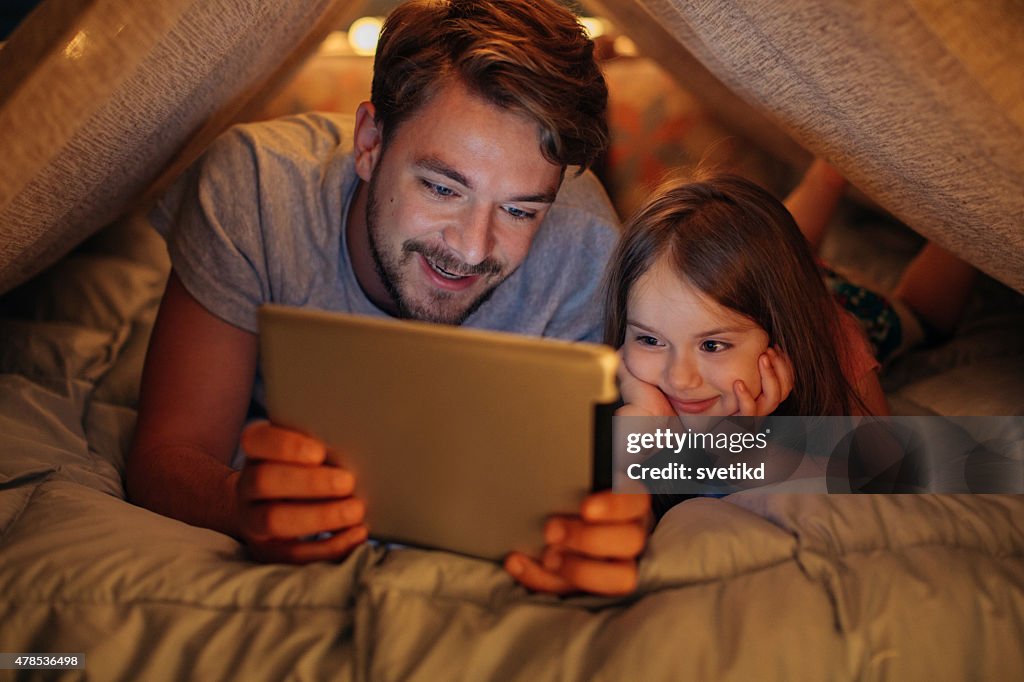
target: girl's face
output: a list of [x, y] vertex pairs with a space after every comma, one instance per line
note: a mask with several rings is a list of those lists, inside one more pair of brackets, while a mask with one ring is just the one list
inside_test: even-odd
[[627, 299], [627, 325], [622, 359], [631, 374], [642, 381], [656, 386], [663, 392], [678, 415], [729, 416], [737, 413], [739, 408], [734, 387], [736, 381], [742, 381], [755, 399], [762, 392], [757, 360], [768, 347], [768, 334], [751, 319], [718, 303], [677, 275], [668, 258], [661, 257], [636, 282]]

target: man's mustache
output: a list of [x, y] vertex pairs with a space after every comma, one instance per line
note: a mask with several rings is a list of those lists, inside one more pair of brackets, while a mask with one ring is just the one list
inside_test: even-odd
[[458, 276], [497, 275], [501, 274], [503, 270], [502, 265], [496, 260], [488, 258], [475, 265], [470, 266], [440, 247], [422, 244], [417, 242], [406, 241], [402, 248], [404, 253], [419, 253], [431, 262], [448, 272]]

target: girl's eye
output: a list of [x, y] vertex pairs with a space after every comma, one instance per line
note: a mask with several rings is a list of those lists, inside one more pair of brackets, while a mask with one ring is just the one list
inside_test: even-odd
[[712, 353], [716, 353], [721, 352], [729, 348], [729, 344], [720, 341], [712, 340], [705, 340], [700, 345], [700, 349], [705, 352]]
[[635, 338], [637, 342], [642, 345], [656, 347], [660, 345], [659, 339], [649, 335], [639, 335]]
[[441, 197], [449, 197], [455, 195], [455, 191], [448, 187], [425, 179], [421, 179], [421, 183], [432, 193]]
[[504, 209], [514, 220], [531, 220], [536, 216], [536, 212], [527, 211], [514, 206], [508, 206]]

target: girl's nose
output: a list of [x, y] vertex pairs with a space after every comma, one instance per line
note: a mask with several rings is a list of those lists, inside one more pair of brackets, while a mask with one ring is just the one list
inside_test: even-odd
[[698, 365], [694, 357], [688, 353], [680, 353], [675, 355], [667, 369], [667, 382], [674, 392], [682, 392], [699, 387], [703, 382]]

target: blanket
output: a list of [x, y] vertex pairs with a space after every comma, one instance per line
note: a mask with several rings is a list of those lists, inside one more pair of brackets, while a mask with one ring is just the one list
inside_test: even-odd
[[364, 3], [357, 0], [311, 0], [297, 4], [257, 0], [163, 0], [157, 4], [122, 0], [96, 0], [88, 2], [44, 2], [18, 26], [0, 52], [0, 196], [0, 292], [6, 291], [44, 269], [129, 208], [151, 187], [157, 192], [186, 167], [235, 118], [259, 103], [261, 94], [282, 81], [334, 25], [340, 24]]
[[952, 251], [1009, 286], [1024, 292], [1024, 93], [1018, 65], [1024, 60], [1024, 13], [1019, 2], [951, 3], [932, 0], [871, 0], [864, 2], [737, 0], [587, 0], [619, 22], [642, 49], [656, 56], [679, 80], [726, 112], [729, 120], [769, 146], [785, 151], [787, 138], [831, 162], [861, 190], [916, 231]]
[[235, 539], [154, 514], [124, 499], [124, 458], [130, 443], [143, 354], [168, 267], [161, 241], [145, 224], [128, 222], [104, 232], [55, 268], [0, 300], [0, 565], [0, 652], [84, 653], [88, 679], [354, 679], [358, 680], [515, 679], [546, 680], [637, 679], [1022, 679], [1024, 671], [1024, 499], [1018, 496], [876, 496], [744, 494], [687, 501], [670, 510], [657, 526], [642, 561], [639, 592], [624, 599], [537, 596], [518, 586], [495, 563], [429, 550], [365, 545], [342, 562], [295, 566], [253, 563]]
[[[122, 476], [134, 428], [141, 367], [168, 268], [162, 244], [145, 224], [127, 219], [0, 299], [0, 652], [84, 653], [86, 668], [57, 674], [63, 679], [355, 679], [359, 680], [454, 679], [1024, 679], [1024, 500], [1019, 496], [833, 496], [753, 493], [687, 501], [669, 511], [655, 529], [642, 559], [638, 593], [623, 599], [537, 596], [518, 586], [494, 563], [421, 549], [363, 546], [342, 562], [295, 566], [253, 563], [235, 539], [154, 514], [127, 501]], [[984, 61], [988, 44], [996, 55], [1019, 55], [1013, 0], [953, 9], [926, 0], [825, 6], [805, 0], [769, 8], [753, 0], [718, 3], [642, 0], [643, 14], [657, 17], [716, 77], [806, 147], [827, 157], [898, 216], [1020, 290], [1021, 256], [1019, 59]], [[281, 73], [337, 16], [357, 2], [276, 3], [257, 0], [145, 3], [99, 0], [87, 3], [46, 3], [25, 26], [51, 31], [20, 30], [0, 54], [0, 242], [0, 290], [6, 291], [55, 261], [129, 204], [164, 168], [179, 169], [257, 92], [268, 72]], [[898, 367], [901, 404], [930, 412], [1020, 414], [1020, 313], [982, 319], [971, 333], [926, 359]], [[980, 373], [977, 395], [990, 403], [963, 398]]]
[[[1024, 84], [1018, 72], [1024, 56], [1024, 13], [1016, 0], [958, 4], [931, 0], [875, 0], [853, 3], [795, 0], [782, 6], [763, 0], [585, 0], [619, 23], [634, 40], [727, 121], [784, 159], [807, 159], [802, 148], [832, 161], [860, 189], [907, 224], [1020, 292], [1024, 287]], [[365, 0], [324, 0], [295, 4], [255, 0], [165, 1], [158, 4], [102, 0], [86, 3], [46, 2], [17, 29], [0, 55], [0, 215], [0, 293], [45, 268], [127, 208], [154, 183], [158, 188], [182, 170], [230, 121], [253, 110], [332, 26], [345, 25], [366, 5]]]

